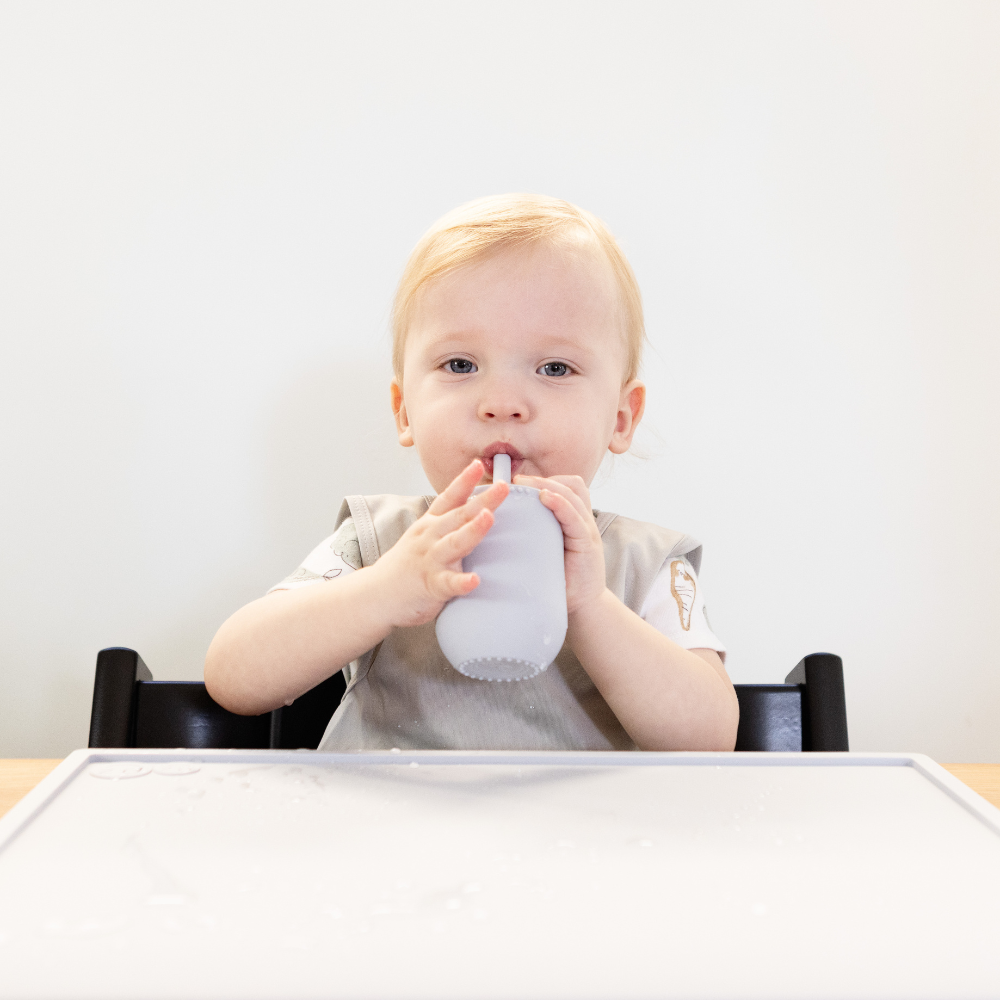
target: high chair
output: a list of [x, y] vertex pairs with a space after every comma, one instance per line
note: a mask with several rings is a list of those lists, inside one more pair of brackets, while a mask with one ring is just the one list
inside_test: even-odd
[[[156, 681], [136, 650], [110, 647], [98, 652], [89, 741], [89, 748], [160, 747], [164, 748], [315, 749], [345, 690], [344, 674], [340, 671], [287, 706], [259, 716], [240, 716], [223, 709], [209, 696], [203, 682]], [[780, 684], [735, 685], [740, 707], [736, 751], [848, 751], [848, 740], [842, 662], [836, 654], [818, 653], [806, 656]]]

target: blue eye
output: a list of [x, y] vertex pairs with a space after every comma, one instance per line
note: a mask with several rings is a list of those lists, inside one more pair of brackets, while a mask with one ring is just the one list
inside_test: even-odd
[[469, 360], [462, 358], [453, 358], [445, 363], [445, 368], [449, 371], [456, 374], [468, 374], [477, 370], [475, 365]]
[[558, 377], [564, 376], [569, 373], [569, 368], [565, 363], [557, 362], [550, 362], [542, 366], [539, 370], [542, 374], [549, 376]]

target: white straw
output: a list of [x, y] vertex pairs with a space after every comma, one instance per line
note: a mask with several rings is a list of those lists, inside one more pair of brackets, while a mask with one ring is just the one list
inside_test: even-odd
[[499, 453], [493, 456], [493, 483], [502, 482], [510, 484], [511, 480], [511, 459], [507, 454]]

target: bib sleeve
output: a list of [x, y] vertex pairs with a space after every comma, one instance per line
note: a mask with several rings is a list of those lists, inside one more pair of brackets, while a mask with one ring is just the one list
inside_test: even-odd
[[268, 590], [267, 594], [280, 590], [292, 590], [318, 583], [342, 578], [360, 568], [362, 564], [359, 542], [353, 519], [349, 517], [340, 524], [335, 533], [316, 546], [295, 571], [283, 580]]
[[692, 563], [684, 555], [667, 558], [657, 575], [642, 605], [640, 617], [670, 639], [686, 649], [704, 648], [716, 650], [724, 657], [725, 646], [714, 633], [709, 622], [701, 586]]

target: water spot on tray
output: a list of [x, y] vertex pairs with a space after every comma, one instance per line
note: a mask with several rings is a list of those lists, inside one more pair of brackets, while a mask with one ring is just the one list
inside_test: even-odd
[[174, 761], [156, 765], [153, 769], [156, 774], [167, 776], [182, 776], [194, 774], [200, 771], [200, 764], [183, 761]]
[[112, 763], [95, 764], [89, 769], [89, 773], [92, 777], [110, 780], [119, 780], [146, 776], [152, 772], [152, 768], [146, 765], [134, 762], [118, 762]]

